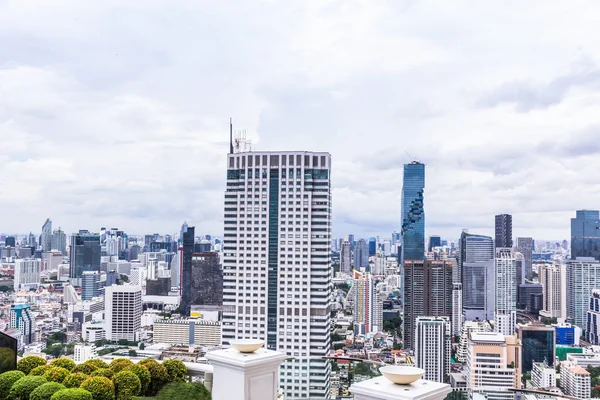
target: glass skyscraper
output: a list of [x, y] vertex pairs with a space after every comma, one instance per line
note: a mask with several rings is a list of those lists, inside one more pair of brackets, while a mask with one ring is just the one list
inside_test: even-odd
[[402, 224], [401, 228], [402, 244], [402, 261], [407, 260], [423, 260], [425, 257], [425, 225], [424, 202], [425, 165], [416, 161], [404, 165], [404, 169], [402, 193]]
[[571, 258], [576, 260], [576, 257], [592, 257], [600, 261], [600, 212], [597, 210], [576, 210], [576, 218], [571, 218]]

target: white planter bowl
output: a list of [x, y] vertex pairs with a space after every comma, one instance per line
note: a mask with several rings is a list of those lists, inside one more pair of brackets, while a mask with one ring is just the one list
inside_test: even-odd
[[396, 384], [407, 385], [412, 383], [422, 378], [425, 372], [424, 370], [416, 367], [410, 366], [387, 366], [379, 368], [379, 371], [383, 374], [385, 378]]
[[234, 340], [230, 340], [229, 342], [232, 347], [242, 353], [253, 353], [264, 345], [264, 340], [248, 339], [236, 339]]

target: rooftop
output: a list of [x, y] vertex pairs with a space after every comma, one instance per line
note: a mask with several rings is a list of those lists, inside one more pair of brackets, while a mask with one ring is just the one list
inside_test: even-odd
[[472, 341], [482, 342], [497, 343], [505, 343], [505, 336], [500, 333], [496, 332], [470, 332], [470, 337]]

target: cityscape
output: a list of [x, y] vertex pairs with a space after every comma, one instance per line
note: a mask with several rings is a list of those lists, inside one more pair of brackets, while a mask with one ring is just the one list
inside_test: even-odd
[[598, 102], [600, 51], [597, 22], [600, 2], [529, 2], [308, 0], [299, 2], [270, 0], [207, 2], [139, 0], [105, 2], [0, 0], [0, 166], [3, 172], [0, 209], [0, 400], [600, 400], [600, 206]]

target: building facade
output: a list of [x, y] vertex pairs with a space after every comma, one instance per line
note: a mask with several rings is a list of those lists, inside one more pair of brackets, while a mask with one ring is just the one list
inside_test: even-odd
[[42, 227], [41, 242], [41, 247], [42, 251], [48, 251], [52, 250], [52, 222], [50, 218], [48, 218], [45, 222]]
[[574, 260], [579, 257], [591, 257], [600, 261], [600, 212], [597, 210], [576, 210], [576, 218], [571, 218], [571, 258]]
[[183, 345], [187, 346], [191, 345], [200, 346], [218, 346], [222, 344], [221, 337], [221, 321], [209, 321], [193, 318], [189, 319], [184, 318], [180, 319], [160, 319], [155, 321], [153, 325], [153, 343], [164, 343], [172, 345]]
[[451, 333], [451, 326], [449, 317], [433, 317], [421, 316], [416, 318], [415, 323], [415, 352], [416, 366], [426, 371], [423, 379], [439, 382], [447, 382], [450, 371]]
[[425, 165], [416, 161], [404, 165], [403, 183], [401, 199], [401, 211], [402, 219], [401, 224], [402, 252], [401, 263], [405, 260], [423, 260], [425, 257], [425, 224], [424, 201], [425, 175]]
[[378, 294], [376, 288], [376, 283], [371, 274], [366, 273], [359, 276], [354, 281], [355, 289], [354, 314], [355, 332], [359, 334], [364, 334], [381, 331], [383, 327], [383, 303]]
[[[533, 238], [529, 237], [517, 237], [517, 248], [520, 253], [524, 255], [524, 268], [525, 274], [524, 278], [531, 278], [533, 270], [532, 269], [533, 240]], [[523, 281], [519, 283], [524, 283]]]
[[363, 239], [359, 239], [356, 243], [354, 250], [354, 269], [361, 270], [361, 268], [365, 268], [365, 269], [369, 267], [369, 250], [367, 242]]
[[495, 216], [495, 247], [500, 248], [512, 248], [513, 244], [512, 235], [512, 215], [508, 214], [501, 214]]
[[85, 271], [82, 275], [82, 281], [81, 288], [82, 286], [81, 297], [82, 300], [90, 300], [101, 295], [101, 276], [100, 272], [94, 271]]
[[590, 297], [589, 302], [589, 307], [587, 313], [586, 323], [586, 327], [585, 331], [587, 340], [593, 345], [600, 345], [600, 289], [594, 289]]
[[70, 255], [70, 267], [69, 274], [70, 282], [75, 286], [81, 286], [81, 279], [84, 271], [100, 271], [101, 263], [101, 250], [100, 235], [92, 233], [86, 230], [81, 230], [71, 236]]
[[495, 265], [494, 242], [492, 238], [487, 236], [471, 234], [466, 232], [462, 232], [460, 240], [460, 245], [459, 260], [457, 274], [454, 279], [462, 283], [462, 292], [463, 314], [465, 320], [489, 320], [493, 319], [495, 308], [494, 296], [495, 294]]
[[496, 248], [495, 269], [495, 330], [505, 336], [509, 336], [514, 334], [516, 323], [516, 312], [517, 290], [516, 277], [517, 261], [514, 252], [509, 248]]
[[589, 301], [593, 290], [600, 287], [600, 262], [591, 258], [578, 258], [580, 259], [567, 261], [566, 266], [566, 296], [567, 320], [580, 328], [585, 329], [586, 319]]
[[40, 283], [41, 259], [29, 258], [15, 259], [14, 282], [14, 290], [17, 291], [21, 289], [26, 291], [38, 289]]
[[561, 361], [560, 384], [561, 388], [565, 394], [581, 399], [591, 399], [591, 375], [587, 370], [580, 366], [569, 361]]
[[10, 318], [9, 327], [12, 329], [17, 329], [20, 333], [20, 337], [19, 344], [22, 346], [35, 342], [35, 334], [36, 324], [34, 316], [28, 303], [20, 303], [11, 305], [10, 312]]
[[138, 286], [120, 285], [113, 285], [105, 289], [105, 323], [106, 339], [113, 341], [117, 341], [123, 339], [131, 341], [136, 341], [136, 334], [141, 330], [142, 302], [142, 288]]
[[522, 346], [522, 362], [521, 364], [523, 373], [528, 373], [532, 371], [534, 362], [543, 362], [552, 367], [555, 365], [555, 329], [551, 326], [529, 324], [525, 325], [519, 324], [517, 329], [519, 338]]
[[346, 239], [342, 242], [340, 252], [340, 271], [348, 275], [352, 273], [351, 250], [351, 246], [349, 241]]
[[330, 392], [331, 365], [321, 357], [328, 355], [330, 349], [331, 307], [330, 303], [332, 274], [330, 253], [331, 241], [331, 157], [329, 153], [307, 152], [243, 152], [228, 155], [225, 201], [224, 244], [223, 269], [223, 342], [238, 338], [264, 339], [268, 348], [286, 353], [295, 358], [283, 364], [280, 370], [280, 386], [286, 398], [326, 398]]
[[539, 311], [541, 316], [549, 318], [556, 318], [564, 320], [567, 316], [566, 305], [566, 265], [560, 260], [556, 260], [551, 264], [541, 264], [538, 269], [539, 271], [539, 281], [542, 285], [543, 291], [543, 309]]
[[533, 362], [533, 368], [531, 374], [531, 382], [534, 388], [552, 388], [556, 387], [556, 369], [547, 365], [542, 362]]

